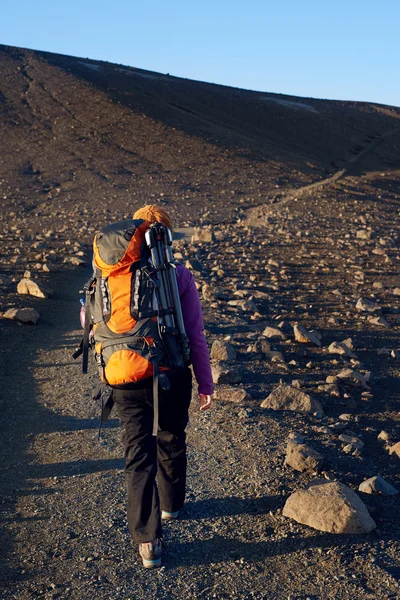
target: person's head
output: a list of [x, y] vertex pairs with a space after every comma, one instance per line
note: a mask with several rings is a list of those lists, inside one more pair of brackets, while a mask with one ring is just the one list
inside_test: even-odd
[[171, 218], [167, 212], [162, 207], [155, 205], [146, 205], [135, 212], [133, 216], [134, 219], [142, 219], [150, 223], [160, 222], [171, 230], [172, 233], [173, 229], [173, 223]]

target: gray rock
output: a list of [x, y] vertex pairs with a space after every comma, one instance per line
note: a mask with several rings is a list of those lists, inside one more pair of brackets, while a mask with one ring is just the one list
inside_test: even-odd
[[372, 234], [372, 232], [364, 229], [360, 230], [359, 229], [356, 233], [356, 237], [357, 239], [366, 240], [366, 241], [371, 240]]
[[289, 466], [298, 471], [303, 472], [313, 472], [318, 471], [323, 462], [324, 457], [310, 446], [303, 443], [298, 443], [295, 441], [290, 441], [288, 444], [284, 464]]
[[203, 266], [201, 262], [198, 259], [192, 258], [188, 260], [187, 260], [185, 264], [186, 268], [198, 272], [202, 272], [203, 270]]
[[7, 310], [3, 315], [3, 317], [9, 319], [14, 320], [20, 323], [34, 325], [36, 325], [40, 317], [39, 313], [35, 309], [31, 308], [13, 308]]
[[374, 302], [370, 300], [360, 297], [356, 304], [356, 309], [363, 312], [374, 313], [380, 313], [381, 311], [381, 307], [380, 307]]
[[364, 447], [364, 445], [363, 441], [359, 438], [355, 436], [343, 434], [341, 434], [338, 439], [345, 444], [350, 445], [353, 449], [360, 450]]
[[310, 331], [300, 324], [296, 323], [293, 327], [295, 340], [300, 343], [310, 343], [316, 346], [321, 347], [321, 339], [322, 337], [320, 333], [315, 331]]
[[202, 287], [202, 296], [204, 300], [224, 299], [227, 297], [226, 296], [222, 290], [216, 286], [212, 286], [208, 284], [204, 284]]
[[231, 360], [235, 360], [237, 356], [237, 352], [228, 342], [221, 340], [217, 340], [213, 342], [210, 355], [212, 360], [222, 361]]
[[391, 437], [390, 433], [386, 432], [387, 431], [382, 430], [377, 437], [378, 441], [381, 443], [386, 443], [391, 441]]
[[214, 236], [212, 230], [210, 229], [197, 228], [195, 227], [193, 231], [193, 234], [191, 238], [191, 243], [200, 242], [211, 242], [214, 240]]
[[397, 443], [390, 447], [389, 450], [389, 454], [398, 458], [400, 458], [400, 442], [397, 442]]
[[17, 292], [22, 295], [31, 295], [40, 298], [49, 298], [53, 296], [54, 290], [48, 286], [40, 282], [33, 280], [29, 278], [23, 278], [18, 284], [17, 288]]
[[276, 351], [266, 351], [263, 356], [265, 360], [270, 360], [274, 362], [278, 361], [279, 362], [284, 362], [284, 356], [282, 352]]
[[287, 500], [282, 512], [284, 516], [291, 518], [298, 522], [318, 530], [336, 534], [357, 534], [370, 533], [376, 526], [365, 505], [359, 497], [348, 487], [340, 482], [316, 480], [310, 483], [304, 490], [300, 490], [292, 494]]
[[242, 382], [242, 375], [239, 373], [234, 371], [230, 365], [226, 363], [221, 362], [211, 364], [213, 382], [216, 384], [234, 384]]
[[285, 340], [287, 339], [285, 335], [280, 329], [275, 327], [267, 326], [264, 330], [262, 334], [265, 337], [270, 340]]
[[344, 369], [337, 374], [337, 378], [346, 384], [356, 388], [360, 387], [369, 390], [370, 388], [368, 384], [370, 377], [370, 372], [363, 374], [354, 370], [350, 369]]
[[359, 486], [359, 491], [369, 494], [379, 493], [385, 495], [398, 495], [399, 491], [379, 475], [370, 478], [362, 482]]
[[347, 345], [343, 342], [338, 342], [334, 341], [336, 342], [331, 343], [329, 347], [328, 348], [328, 352], [331, 354], [337, 354], [346, 356], [350, 358], [354, 358], [357, 359], [357, 357]]
[[303, 413], [315, 414], [319, 417], [323, 416], [323, 410], [320, 403], [309, 395], [294, 387], [282, 384], [278, 387], [262, 402], [261, 407], [276, 410], [286, 410]]
[[251, 347], [251, 351], [264, 356], [267, 353], [271, 351], [271, 343], [269, 342], [265, 339], [261, 338], [256, 341]]
[[369, 317], [368, 315], [367, 321], [372, 324], [388, 328], [390, 325], [386, 319], [385, 319], [381, 316], [374, 316], [370, 315]]
[[246, 402], [252, 399], [251, 395], [243, 388], [239, 387], [220, 386], [215, 391], [214, 398], [217, 400], [222, 400], [237, 403], [241, 403]]
[[337, 385], [333, 383], [329, 383], [331, 384], [324, 384], [318, 385], [317, 390], [326, 394], [337, 397], [340, 397], [340, 393], [339, 389]]

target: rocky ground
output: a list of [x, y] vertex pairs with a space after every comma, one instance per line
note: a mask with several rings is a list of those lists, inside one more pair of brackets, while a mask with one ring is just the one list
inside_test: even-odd
[[[269, 144], [260, 133], [240, 91], [225, 90], [232, 117], [223, 116], [223, 87], [175, 81], [137, 84], [124, 99], [113, 66], [101, 64], [103, 71], [59, 57], [2, 49], [2, 116], [7, 124], [2, 133], [2, 147], [14, 150], [2, 153], [2, 309], [30, 307], [41, 315], [35, 327], [4, 318], [0, 321], [2, 390], [1, 446], [3, 535], [1, 580], [3, 598], [139, 599], [143, 598], [344, 599], [400, 598], [398, 495], [357, 491], [361, 482], [378, 475], [400, 491], [399, 458], [395, 443], [400, 442], [399, 407], [400, 344], [399, 219], [400, 202], [399, 111], [388, 107], [307, 101], [314, 110], [325, 111], [323, 120], [311, 110], [300, 112], [281, 105], [258, 116]], [[88, 242], [103, 223], [129, 214], [145, 200], [165, 203], [181, 226], [201, 226], [200, 242], [177, 236], [176, 255], [193, 268], [202, 298], [218, 398], [211, 412], [198, 412], [195, 393], [188, 432], [189, 460], [188, 500], [181, 519], [165, 526], [165, 565], [156, 572], [143, 571], [126, 529], [122, 454], [116, 418], [97, 440], [99, 406], [90, 399], [96, 377], [94, 365], [86, 379], [70, 356], [79, 341], [79, 291], [89, 274]], [[304, 524], [317, 516], [310, 504], [301, 524], [287, 515], [287, 499], [316, 479], [342, 483], [360, 496], [376, 526], [369, 534], [326, 533]], [[17, 294], [17, 285], [29, 269], [30, 279], [51, 287], [42, 298]], [[136, 167], [125, 173], [127, 154]], [[159, 97], [170, 107], [160, 111]], [[325, 137], [316, 135], [323, 121]], [[325, 517], [337, 499], [324, 508]], [[318, 181], [327, 185], [306, 187]]]

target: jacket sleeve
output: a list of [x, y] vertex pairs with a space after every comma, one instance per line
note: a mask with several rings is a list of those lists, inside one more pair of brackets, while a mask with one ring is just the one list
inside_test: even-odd
[[185, 267], [180, 265], [178, 275], [178, 283], [182, 309], [184, 324], [189, 343], [192, 363], [194, 372], [198, 385], [198, 390], [200, 394], [210, 395], [214, 392], [209, 353], [204, 333], [204, 323], [201, 305], [199, 296], [192, 273]]

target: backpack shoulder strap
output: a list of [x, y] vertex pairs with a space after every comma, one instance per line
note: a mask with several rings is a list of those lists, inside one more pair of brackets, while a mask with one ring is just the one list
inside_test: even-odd
[[94, 292], [97, 279], [94, 274], [84, 286], [85, 296], [85, 320], [84, 333], [82, 343], [82, 372], [86, 374], [88, 370], [88, 360], [89, 346], [90, 332], [92, 327], [91, 318], [91, 297]]

